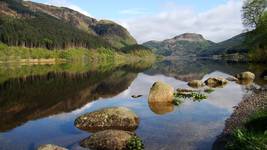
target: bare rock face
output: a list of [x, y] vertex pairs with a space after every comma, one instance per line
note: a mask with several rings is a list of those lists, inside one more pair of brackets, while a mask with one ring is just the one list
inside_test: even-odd
[[221, 87], [227, 84], [228, 83], [226, 79], [219, 77], [212, 77], [214, 78], [210, 78], [205, 81], [205, 83], [207, 86], [216, 88], [217, 87]]
[[205, 41], [204, 37], [202, 35], [193, 33], [186, 33], [182, 34], [178, 36], [177, 36], [174, 38], [177, 42], [177, 40], [184, 41], [199, 41], [197, 42]]
[[101, 131], [94, 134], [80, 142], [80, 145], [85, 148], [89, 148], [93, 150], [125, 150], [127, 146], [128, 141], [134, 136], [135, 136], [135, 134], [131, 132], [119, 130], [104, 130], [106, 131]]
[[248, 72], [243, 72], [239, 74], [236, 75], [236, 79], [237, 78], [240, 80], [254, 80], [255, 78], [255, 74], [251, 72], [247, 71]]
[[150, 91], [148, 99], [149, 103], [159, 103], [166, 102], [164, 103], [168, 102], [172, 103], [173, 100], [174, 88], [167, 84], [160, 81], [156, 82], [155, 82], [151, 88]]
[[45, 144], [47, 145], [43, 145], [39, 146], [37, 150], [68, 150], [68, 149], [55, 145], [49, 144]]
[[199, 88], [205, 86], [205, 84], [200, 80], [193, 80], [189, 82], [188, 81], [188, 86], [192, 87], [193, 88]]
[[139, 119], [137, 115], [133, 112], [127, 108], [123, 107], [114, 107], [112, 108], [106, 108], [93, 112], [88, 113], [81, 116], [76, 119], [74, 125], [78, 128], [83, 130], [95, 132], [96, 131], [101, 131], [109, 129], [114, 129], [130, 131], [136, 130], [139, 124]]

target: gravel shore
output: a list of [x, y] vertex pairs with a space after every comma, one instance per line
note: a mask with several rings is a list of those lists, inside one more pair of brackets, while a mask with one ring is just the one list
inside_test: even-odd
[[225, 127], [222, 133], [213, 144], [213, 149], [216, 150], [223, 150], [225, 145], [229, 139], [229, 134], [231, 134], [235, 129], [243, 127], [244, 124], [251, 114], [252, 114], [258, 110], [267, 109], [267, 90], [265, 89], [263, 90], [254, 90], [251, 95], [247, 96], [244, 97], [242, 102], [236, 107], [232, 115], [227, 119], [225, 123]]

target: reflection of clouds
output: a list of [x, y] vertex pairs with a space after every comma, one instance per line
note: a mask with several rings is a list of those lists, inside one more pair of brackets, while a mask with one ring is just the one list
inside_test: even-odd
[[171, 85], [174, 87], [187, 87], [186, 84], [186, 82], [183, 82], [175, 79], [171, 77], [167, 77], [163, 75], [157, 75], [151, 76], [141, 73], [139, 73], [137, 77], [133, 82], [129, 88], [117, 96], [115, 97], [118, 98], [129, 97], [132, 95], [141, 95], [148, 96], [149, 92], [150, 89], [154, 82], [158, 81], [162, 81]]
[[[244, 94], [244, 91], [242, 90], [242, 86], [239, 85], [233, 82], [229, 82], [225, 87], [221, 88], [216, 88], [214, 92], [209, 95], [207, 102], [217, 107], [226, 109], [231, 112], [233, 110], [233, 106], [236, 106], [241, 101]], [[218, 71], [216, 71], [206, 75], [203, 77], [203, 81], [209, 78], [210, 77], [221, 77], [226, 78], [232, 76]]]
[[48, 118], [52, 119], [56, 118], [58, 120], [70, 120], [68, 119], [72, 116], [75, 116], [85, 112], [86, 110], [91, 108], [94, 104], [96, 102], [91, 102], [85, 105], [85, 106], [79, 109], [77, 109], [74, 111], [67, 113], [63, 113], [56, 115], [49, 116]]

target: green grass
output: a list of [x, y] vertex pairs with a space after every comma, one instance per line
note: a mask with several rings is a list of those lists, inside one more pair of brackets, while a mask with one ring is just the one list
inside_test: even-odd
[[105, 48], [90, 49], [80, 48], [75, 48], [64, 50], [50, 50], [42, 48], [30, 48], [20, 47], [8, 46], [4, 44], [0, 43], [0, 62], [16, 61], [20, 61], [24, 59], [56, 59], [57, 61], [61, 61], [63, 60], [69, 62], [87, 62], [85, 63], [92, 62], [110, 62], [119, 63], [123, 61], [128, 62], [134, 62], [142, 60], [145, 61], [153, 61], [155, 60], [155, 56], [150, 51], [142, 50], [135, 51], [131, 51], [127, 53], [122, 52], [118, 52], [114, 50]]
[[263, 110], [260, 110], [250, 116], [248, 120], [244, 123], [244, 127], [243, 128], [239, 128], [237, 129], [232, 133], [230, 142], [227, 143], [226, 148], [226, 149], [233, 150], [239, 149], [246, 150], [266, 150], [267, 148], [267, 109]]

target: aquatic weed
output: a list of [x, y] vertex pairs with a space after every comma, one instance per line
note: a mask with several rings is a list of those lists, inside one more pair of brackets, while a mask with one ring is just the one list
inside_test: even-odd
[[133, 136], [128, 142], [126, 147], [127, 147], [128, 150], [144, 150], [144, 145], [142, 141], [139, 137], [135, 136]]
[[209, 89], [205, 89], [204, 92], [209, 94], [215, 91], [214, 89], [210, 88]]

